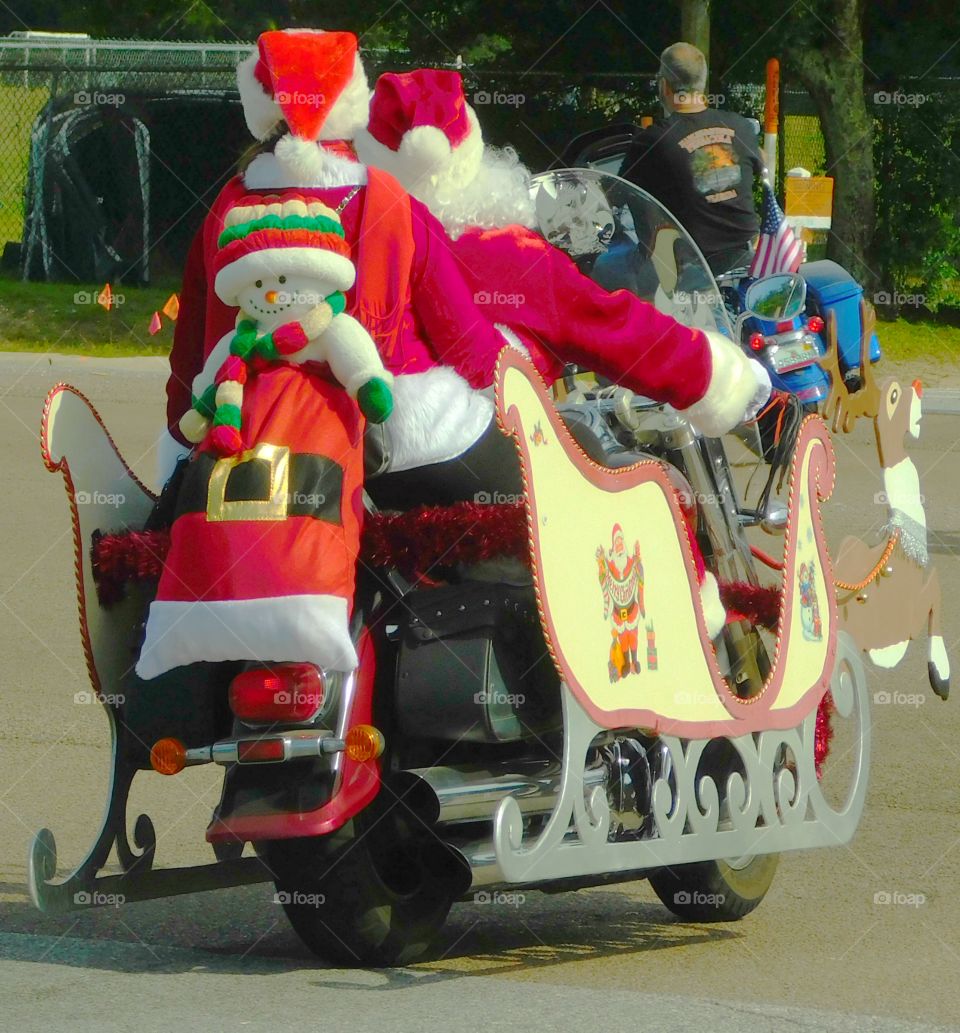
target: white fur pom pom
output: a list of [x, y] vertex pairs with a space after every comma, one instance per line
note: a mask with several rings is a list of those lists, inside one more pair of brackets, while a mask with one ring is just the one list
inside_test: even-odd
[[208, 432], [210, 425], [210, 420], [191, 407], [180, 419], [179, 428], [184, 437], [189, 441], [196, 444], [202, 441]]
[[215, 397], [217, 406], [232, 405], [239, 408], [242, 404], [243, 396], [243, 389], [241, 384], [236, 381], [229, 380], [225, 380], [218, 386]]
[[289, 176], [292, 183], [313, 182], [321, 170], [323, 163], [317, 142], [304, 139], [287, 133], [275, 145], [273, 153], [278, 163]]

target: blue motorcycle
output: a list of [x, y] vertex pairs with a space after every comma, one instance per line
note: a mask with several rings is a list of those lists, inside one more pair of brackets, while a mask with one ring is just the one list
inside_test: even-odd
[[[808, 411], [815, 411], [828, 395], [830, 386], [829, 376], [819, 362], [828, 350], [827, 321], [835, 315], [840, 369], [846, 379], [859, 378], [862, 329], [861, 322], [862, 287], [838, 264], [828, 259], [802, 264], [795, 278], [784, 274], [749, 281], [746, 270], [733, 270], [717, 278], [725, 301], [736, 321], [735, 338], [768, 368], [774, 388], [795, 395]], [[755, 298], [767, 295], [775, 296], [787, 281], [797, 281], [792, 289], [793, 305], [789, 314], [778, 318], [755, 307]], [[880, 357], [879, 340], [873, 332], [870, 343], [870, 360], [875, 363]]]

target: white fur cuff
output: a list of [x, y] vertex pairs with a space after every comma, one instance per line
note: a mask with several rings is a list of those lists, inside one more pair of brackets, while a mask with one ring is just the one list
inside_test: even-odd
[[682, 413], [704, 436], [717, 437], [729, 431], [741, 422], [757, 390], [757, 382], [749, 366], [750, 361], [739, 348], [727, 338], [717, 332], [705, 331], [710, 346], [712, 365], [711, 375], [707, 391], [701, 399]]

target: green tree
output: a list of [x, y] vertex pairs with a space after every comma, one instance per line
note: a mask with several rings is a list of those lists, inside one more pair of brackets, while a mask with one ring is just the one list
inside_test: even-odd
[[863, 50], [863, 0], [805, 0], [789, 13], [790, 23], [784, 53], [787, 73], [794, 72], [814, 100], [820, 119], [825, 145], [827, 173], [834, 177], [834, 208], [828, 243], [828, 256], [846, 267], [861, 283], [876, 284], [876, 278], [870, 257], [875, 221], [874, 186], [874, 122], [866, 107]]

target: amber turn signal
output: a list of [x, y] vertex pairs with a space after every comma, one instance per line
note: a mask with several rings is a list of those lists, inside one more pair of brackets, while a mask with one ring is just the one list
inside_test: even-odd
[[371, 725], [360, 724], [351, 728], [347, 734], [345, 751], [348, 758], [356, 762], [362, 762], [378, 758], [383, 753], [385, 746], [385, 740], [381, 732]]
[[179, 740], [175, 738], [164, 738], [156, 742], [152, 747], [150, 753], [151, 768], [162, 775], [174, 775], [183, 770], [186, 765], [187, 753], [185, 745]]

